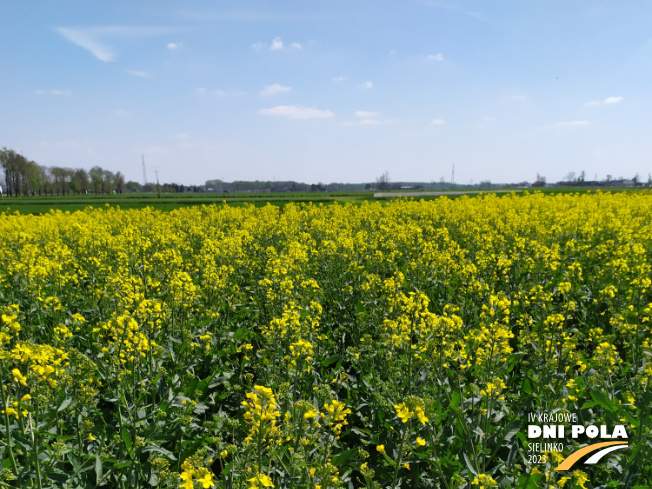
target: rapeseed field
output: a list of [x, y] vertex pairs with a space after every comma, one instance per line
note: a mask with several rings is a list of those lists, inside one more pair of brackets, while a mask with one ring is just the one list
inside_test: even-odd
[[[646, 487], [652, 486], [652, 334], [652, 192], [612, 193], [555, 195], [531, 194], [348, 205], [296, 205], [256, 207], [201, 206], [167, 212], [105, 208], [40, 216], [0, 214], [0, 375], [1, 389], [0, 487], [231, 488], [408, 488], [483, 489], [495, 487], [549, 488]], [[625, 428], [627, 449], [614, 451], [595, 464], [578, 462], [569, 470], [554, 470], [578, 448], [605, 440], [603, 435], [570, 437], [572, 425], [603, 427], [610, 435], [616, 425]], [[566, 433], [556, 438], [530, 437], [529, 427], [541, 412], [561, 420]]]

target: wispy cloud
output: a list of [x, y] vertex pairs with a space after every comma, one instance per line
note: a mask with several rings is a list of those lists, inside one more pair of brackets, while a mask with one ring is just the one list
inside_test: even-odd
[[619, 103], [625, 99], [621, 96], [611, 96], [613, 97], [608, 97], [602, 102], [605, 104], [612, 104]]
[[312, 119], [329, 118], [335, 115], [329, 110], [322, 110], [314, 108], [301, 106], [277, 106], [266, 109], [262, 109], [258, 112], [265, 115], [280, 116], [295, 119]]
[[615, 104], [622, 102], [625, 98], [621, 96], [610, 96], [601, 101], [594, 100], [586, 103], [585, 106], [610, 105]]
[[581, 127], [590, 125], [589, 121], [583, 120], [577, 120], [575, 121], [564, 121], [555, 123], [550, 125], [549, 127], [564, 128]]
[[363, 85], [363, 87], [369, 89], [373, 88], [373, 83], [370, 81], [366, 81]]
[[348, 126], [353, 125], [360, 125], [373, 126], [377, 125], [390, 124], [396, 122], [395, 120], [381, 118], [382, 114], [378, 112], [366, 111], [356, 111], [354, 114], [357, 120], [344, 122], [343, 124]]
[[334, 17], [333, 16], [320, 14], [316, 15], [308, 14], [270, 12], [261, 11], [257, 12], [243, 12], [239, 11], [225, 12], [214, 12], [186, 11], [179, 14], [180, 17], [195, 21], [215, 21], [238, 22], [302, 22], [312, 20], [322, 20]]
[[470, 17], [478, 21], [486, 23], [494, 23], [481, 13], [481, 12], [473, 10], [468, 10], [461, 8], [457, 5], [441, 1], [442, 0], [412, 0], [413, 2], [430, 7], [433, 7], [442, 9]]
[[435, 54], [430, 54], [426, 56], [426, 60], [431, 61], [435, 61], [440, 62], [444, 60], [444, 57], [442, 53], [439, 53]]
[[333, 77], [332, 80], [334, 82], [341, 82], [347, 80], [347, 77], [345, 76], [335, 76], [337, 77]]
[[95, 34], [90, 30], [67, 28], [60, 27], [55, 30], [69, 41], [78, 46], [88, 51], [99, 60], [105, 62], [109, 62], [115, 60], [115, 53], [111, 48], [103, 44], [97, 39]]
[[378, 112], [362, 111], [358, 111], [354, 113], [355, 116], [359, 118], [374, 118], [379, 116], [381, 114]]
[[45, 90], [40, 90], [35, 90], [34, 94], [43, 95], [47, 95], [62, 96], [71, 95], [73, 92], [70, 90], [51, 89]]
[[440, 126], [445, 124], [445, 122], [443, 118], [436, 118], [431, 121], [430, 124], [436, 126]]
[[231, 96], [241, 96], [246, 95], [246, 92], [239, 90], [232, 90], [212, 89], [208, 89], [204, 87], [199, 87], [195, 89], [195, 93], [202, 96], [214, 97], [219, 98]]
[[183, 43], [177, 42], [171, 42], [167, 44], [166, 47], [171, 50], [175, 50], [180, 49], [183, 45]]
[[265, 87], [260, 93], [261, 96], [272, 96], [281, 93], [286, 93], [291, 91], [292, 87], [288, 86], [284, 86], [279, 84], [274, 84]]
[[128, 73], [135, 76], [143, 78], [149, 78], [152, 76], [151, 73], [143, 71], [137, 70], [127, 70]]
[[302, 50], [302, 45], [297, 42], [293, 42], [288, 45], [285, 44], [281, 37], [275, 37], [272, 41], [269, 47], [263, 42], [256, 42], [251, 45], [253, 49], [258, 50], [269, 48], [270, 51], [297, 50]]
[[274, 38], [270, 47], [270, 50], [273, 51], [281, 50], [284, 48], [284, 44], [281, 38], [279, 37], [275, 37], [277, 38]]
[[63, 140], [47, 141], [40, 141], [39, 146], [49, 149], [53, 149], [69, 151], [81, 151], [87, 155], [96, 155], [96, 149], [97, 149], [111, 145], [105, 141], [78, 140], [68, 139]]
[[84, 28], [72, 27], [56, 27], [55, 31], [72, 43], [84, 49], [92, 54], [97, 59], [104, 62], [110, 62], [115, 60], [117, 55], [114, 49], [110, 44], [117, 39], [125, 39], [137, 37], [148, 37], [166, 34], [174, 31], [176, 29], [145, 27], [115, 26], [106, 26], [104, 27], [88, 27]]

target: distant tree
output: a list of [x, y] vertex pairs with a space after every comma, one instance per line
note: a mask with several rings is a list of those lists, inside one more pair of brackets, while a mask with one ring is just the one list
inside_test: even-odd
[[376, 179], [377, 186], [378, 190], [384, 191], [390, 189], [390, 179], [388, 171], [385, 171], [383, 174]]
[[41, 176], [41, 167], [34, 161], [30, 161], [27, 163], [26, 176], [28, 188], [28, 193], [33, 192], [37, 192], [40, 194], [43, 184]]
[[115, 189], [116, 193], [121, 194], [124, 192], [125, 188], [125, 179], [124, 175], [120, 172], [118, 170], [114, 176]]
[[90, 183], [89, 180], [89, 174], [85, 169], [81, 168], [74, 171], [73, 179], [75, 188], [77, 192], [82, 193], [86, 193], [89, 188]]
[[94, 166], [89, 172], [90, 180], [90, 184], [95, 193], [100, 194], [103, 190], [103, 169], [98, 166]]
[[4, 172], [5, 182], [5, 186], [7, 195], [18, 195], [22, 192], [26, 193], [25, 184], [25, 176], [27, 161], [22, 155], [11, 149], [4, 147], [0, 152], [0, 166]]
[[606, 177], [606, 179], [607, 183], [611, 182], [612, 178], [612, 175], [611, 174], [607, 174]]
[[142, 190], [142, 186], [140, 183], [133, 181], [128, 181], [125, 185], [126, 190], [130, 192], [141, 192]]
[[52, 178], [52, 183], [54, 192], [58, 195], [60, 194], [64, 194], [67, 187], [67, 178], [68, 172], [66, 168], [54, 166], [49, 168], [49, 172]]
[[571, 171], [566, 175], [565, 180], [567, 182], [574, 182], [576, 177], [576, 176], [575, 172]]
[[104, 193], [111, 194], [115, 189], [115, 174], [109, 170], [103, 170], [102, 173], [103, 181], [102, 190]]

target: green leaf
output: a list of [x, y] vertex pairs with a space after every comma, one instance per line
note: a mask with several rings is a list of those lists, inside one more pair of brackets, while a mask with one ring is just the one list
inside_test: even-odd
[[478, 475], [476, 471], [473, 467], [472, 461], [470, 459], [466, 453], [465, 451], [463, 454], [463, 456], [467, 467], [471, 473], [475, 476], [477, 476]]
[[327, 358], [321, 362], [321, 365], [324, 366], [328, 366], [333, 364], [337, 362], [341, 357], [341, 355], [337, 354]]
[[354, 458], [358, 452], [358, 449], [350, 449], [345, 451], [333, 457], [332, 462], [335, 466], [340, 467], [342, 466]]
[[610, 400], [607, 395], [602, 392], [591, 391], [591, 395], [596, 402], [605, 409], [610, 412], [615, 413], [619, 411], [620, 406], [616, 403]]
[[148, 445], [147, 447], [143, 449], [143, 452], [148, 452], [153, 451], [161, 454], [171, 459], [172, 460], [177, 460], [176, 456], [171, 452], [168, 450], [163, 448], [156, 445]]
[[121, 433], [122, 440], [124, 441], [126, 447], [129, 452], [132, 450], [132, 443], [130, 435], [127, 430], [122, 430]]
[[95, 466], [96, 480], [96, 485], [99, 485], [102, 479], [103, 475], [103, 470], [102, 463], [99, 454], [100, 453], [96, 454]]
[[57, 411], [60, 412], [67, 408], [72, 402], [72, 399], [68, 398], [69, 399], [65, 399], [58, 408]]
[[455, 410], [459, 404], [460, 400], [460, 396], [458, 392], [456, 391], [452, 393], [451, 398], [451, 405], [450, 403], [451, 408]]

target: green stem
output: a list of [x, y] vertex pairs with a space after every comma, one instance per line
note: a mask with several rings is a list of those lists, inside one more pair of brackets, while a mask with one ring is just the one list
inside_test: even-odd
[[405, 439], [409, 426], [410, 419], [404, 428], [401, 438], [399, 446], [398, 458], [396, 462], [393, 480], [391, 487], [394, 489], [396, 488], [396, 484], [398, 477], [398, 471], [400, 470], [401, 464], [403, 457], [403, 447]]
[[36, 470], [37, 485], [39, 489], [42, 489], [42, 479], [40, 465], [38, 457], [39, 438], [38, 435], [38, 418], [39, 411], [38, 402], [35, 402], [35, 412], [34, 425], [32, 428], [32, 441], [33, 453], [35, 462]]
[[2, 400], [4, 415], [5, 427], [7, 435], [7, 444], [14, 475], [18, 476], [18, 469], [16, 461], [14, 456], [13, 449], [13, 441], [12, 434], [10, 428], [9, 417], [7, 413], [7, 399], [5, 394], [4, 383], [4, 379], [1, 375], [1, 369], [0, 372], [0, 390], [2, 393]]

